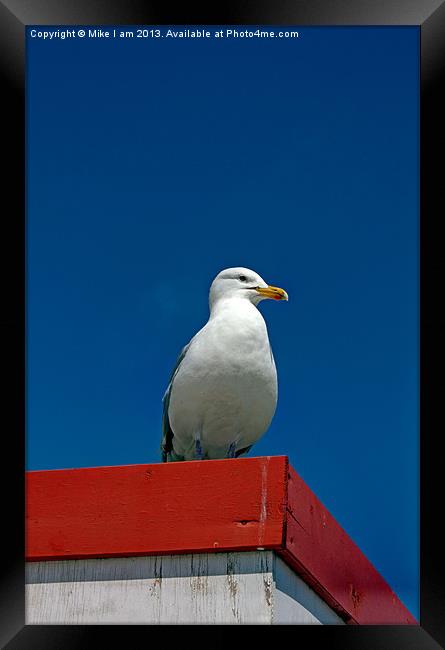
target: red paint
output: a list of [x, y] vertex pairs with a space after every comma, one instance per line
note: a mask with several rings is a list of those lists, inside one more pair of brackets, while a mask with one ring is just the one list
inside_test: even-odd
[[288, 467], [287, 456], [215, 461], [199, 461], [159, 464], [27, 472], [27, 519], [26, 556], [28, 561], [242, 550], [273, 549], [336, 611], [348, 622], [363, 624], [418, 624], [376, 570], [293, 469]]
[[[287, 471], [287, 458], [283, 456], [246, 459], [184, 462], [161, 464], [29, 472], [27, 476], [27, 527], [26, 554], [28, 560], [39, 560], [197, 552], [252, 549], [257, 547], [274, 548], [282, 545], [285, 513], [285, 478]], [[250, 522], [242, 526], [241, 521]]]
[[285, 548], [279, 553], [287, 563], [295, 569], [340, 615], [351, 623], [368, 624], [417, 624], [417, 622], [394, 593], [383, 578], [327, 510], [320, 501], [293, 469], [289, 467], [288, 484], [288, 508]]

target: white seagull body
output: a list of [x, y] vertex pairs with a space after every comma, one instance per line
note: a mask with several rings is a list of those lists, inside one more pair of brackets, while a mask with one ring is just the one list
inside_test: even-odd
[[210, 314], [208, 322], [181, 351], [164, 397], [162, 457], [166, 461], [236, 457], [247, 452], [269, 427], [277, 405], [277, 373], [265, 321], [256, 306], [263, 299], [287, 300], [287, 293], [279, 288], [268, 286], [260, 276], [251, 270], [239, 267], [222, 271], [213, 282], [209, 294]]

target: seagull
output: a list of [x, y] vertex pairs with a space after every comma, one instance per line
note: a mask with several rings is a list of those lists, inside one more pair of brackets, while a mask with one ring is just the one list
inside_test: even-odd
[[288, 295], [283, 289], [269, 285], [254, 271], [241, 267], [224, 269], [213, 279], [209, 294], [210, 315], [208, 321], [181, 351], [171, 375], [163, 400], [162, 436], [161, 449], [163, 462], [231, 458], [236, 458], [248, 452], [269, 427], [275, 412], [277, 401], [277, 372], [265, 322], [257, 306], [263, 299], [288, 300]]

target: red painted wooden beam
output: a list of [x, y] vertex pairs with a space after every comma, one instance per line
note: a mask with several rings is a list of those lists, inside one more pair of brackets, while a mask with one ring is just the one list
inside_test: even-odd
[[287, 457], [265, 457], [264, 458], [211, 461], [195, 461], [178, 463], [28, 472], [27, 503], [28, 532], [27, 537], [27, 560], [41, 560], [197, 552], [255, 549], [259, 547], [279, 548], [283, 545], [286, 493]]
[[362, 624], [418, 624], [381, 576], [288, 463], [286, 456], [241, 459], [27, 472], [27, 502], [26, 559], [30, 561], [248, 550], [273, 549], [347, 622]]
[[348, 622], [363, 624], [418, 624], [384, 579], [327, 510], [320, 501], [290, 466], [288, 471], [286, 539], [283, 548], [279, 553], [286, 562], [334, 609]]

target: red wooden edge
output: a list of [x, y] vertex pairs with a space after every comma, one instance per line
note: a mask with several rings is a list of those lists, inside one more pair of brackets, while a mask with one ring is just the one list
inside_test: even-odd
[[334, 609], [349, 623], [366, 624], [419, 624], [414, 618], [375, 568], [295, 471], [289, 466], [286, 538], [284, 549], [278, 552], [288, 564]]
[[250, 551], [258, 549], [273, 549], [347, 622], [362, 624], [418, 624], [376, 570], [293, 469], [289, 468], [286, 456], [241, 459], [26, 472], [26, 560], [31, 561], [226, 551]]
[[284, 540], [284, 525], [286, 509], [287, 457], [281, 456], [246, 459], [207, 461], [27, 472], [27, 522], [26, 555], [28, 560], [42, 560], [198, 552], [282, 547]]

